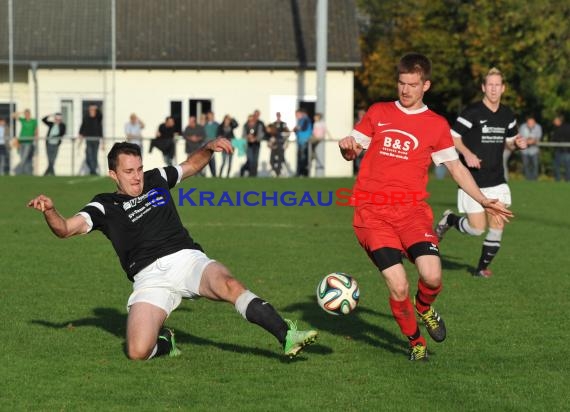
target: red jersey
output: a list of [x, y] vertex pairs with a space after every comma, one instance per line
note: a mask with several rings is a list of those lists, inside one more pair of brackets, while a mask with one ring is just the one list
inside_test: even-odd
[[448, 123], [443, 117], [430, 110], [425, 106], [416, 110], [408, 110], [396, 102], [377, 103], [371, 106], [363, 118], [355, 127], [351, 134], [366, 151], [362, 161], [352, 195], [356, 200], [356, 205], [370, 203], [389, 205], [391, 203], [414, 203], [429, 197], [426, 189], [428, 178], [428, 171], [431, 161], [438, 165], [446, 161], [458, 159]]

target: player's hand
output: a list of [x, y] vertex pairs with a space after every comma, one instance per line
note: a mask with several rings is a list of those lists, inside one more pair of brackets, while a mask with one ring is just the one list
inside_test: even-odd
[[467, 153], [469, 154], [464, 154], [464, 156], [466, 163], [469, 168], [475, 168], [480, 169], [481, 165], [481, 159], [479, 159], [476, 155], [472, 153]]
[[513, 213], [501, 202], [497, 199], [491, 199], [485, 198], [481, 203], [484, 209], [491, 215], [499, 222], [503, 221], [504, 222], [509, 222], [509, 219], [514, 217]]
[[29, 201], [27, 205], [28, 207], [33, 208], [39, 211], [44, 212], [48, 211], [49, 210], [54, 209], [54, 204], [52, 200], [48, 197], [44, 195], [40, 195], [35, 198]]
[[356, 159], [362, 149], [361, 145], [357, 143], [353, 136], [347, 136], [339, 141], [338, 144], [342, 155], [346, 160], [350, 161]]
[[234, 151], [233, 147], [231, 143], [228, 139], [220, 137], [217, 138], [208, 142], [205, 146], [205, 148], [214, 152], [224, 152], [230, 154], [234, 152]]
[[522, 137], [519, 135], [517, 135], [514, 141], [515, 147], [522, 150], [526, 149], [528, 147], [528, 143], [526, 138]]

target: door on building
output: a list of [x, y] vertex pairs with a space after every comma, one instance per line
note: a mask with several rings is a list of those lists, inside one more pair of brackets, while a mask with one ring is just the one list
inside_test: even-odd
[[212, 110], [212, 101], [209, 99], [189, 99], [189, 116], [195, 116], [200, 123], [201, 118], [207, 113]]

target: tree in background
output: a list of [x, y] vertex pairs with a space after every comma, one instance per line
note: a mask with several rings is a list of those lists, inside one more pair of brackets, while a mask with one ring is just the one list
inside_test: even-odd
[[426, 102], [435, 110], [451, 119], [468, 104], [481, 98], [480, 85], [483, 74], [492, 66], [497, 66], [504, 72], [509, 86], [503, 100], [519, 114], [534, 113], [539, 120], [552, 119], [555, 113], [570, 110], [570, 78], [567, 74], [570, 61], [570, 27], [567, 23], [570, 19], [570, 3], [547, 0], [528, 2], [521, 0], [475, 0], [469, 1], [447, 0], [356, 0], [362, 17], [361, 45], [364, 58], [362, 67], [356, 74], [356, 104], [365, 107], [378, 100], [394, 99], [396, 95], [394, 88], [395, 64], [403, 54], [414, 50], [427, 54], [433, 61], [432, 89]]

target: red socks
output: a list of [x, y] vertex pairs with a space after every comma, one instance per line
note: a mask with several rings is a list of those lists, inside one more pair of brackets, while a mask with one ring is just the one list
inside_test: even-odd
[[402, 301], [393, 300], [391, 296], [389, 301], [392, 313], [402, 332], [405, 335], [411, 340], [415, 338], [419, 337], [419, 331], [416, 320], [413, 306], [409, 297]]
[[422, 313], [428, 310], [440, 292], [442, 288], [442, 283], [437, 288], [433, 289], [426, 285], [421, 278], [418, 281], [418, 289], [416, 295], [415, 305], [418, 312]]

